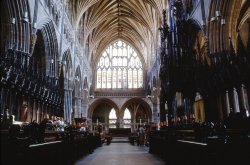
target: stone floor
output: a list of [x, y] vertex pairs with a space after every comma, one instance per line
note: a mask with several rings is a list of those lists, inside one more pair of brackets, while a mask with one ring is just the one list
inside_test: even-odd
[[84, 157], [78, 161], [77, 161], [75, 165], [163, 165], [165, 164], [163, 160], [153, 155], [148, 153], [148, 147], [143, 146], [131, 145], [132, 144], [126, 142], [126, 139], [124, 139], [124, 143], [120, 142], [123, 139], [118, 139], [119, 143], [116, 143], [117, 139], [114, 138], [112, 141], [110, 145], [103, 144], [103, 146], [97, 149], [91, 154]]

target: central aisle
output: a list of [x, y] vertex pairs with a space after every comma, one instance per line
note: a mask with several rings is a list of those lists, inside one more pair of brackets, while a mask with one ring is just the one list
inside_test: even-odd
[[115, 143], [116, 139], [111, 140], [115, 142], [113, 144], [112, 141], [110, 145], [103, 144], [103, 146], [97, 149], [91, 154], [80, 159], [75, 165], [165, 165], [164, 161], [159, 158], [155, 157], [155, 156], [148, 153], [148, 147], [134, 146], [129, 143]]

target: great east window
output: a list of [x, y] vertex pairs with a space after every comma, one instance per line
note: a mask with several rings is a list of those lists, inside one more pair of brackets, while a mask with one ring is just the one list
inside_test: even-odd
[[142, 88], [143, 86], [143, 70], [141, 61], [137, 53], [131, 46], [124, 42], [120, 40], [118, 40], [109, 46], [102, 54], [98, 63], [97, 68], [96, 77], [97, 81], [96, 86], [98, 88], [113, 88], [117, 89], [138, 88]]

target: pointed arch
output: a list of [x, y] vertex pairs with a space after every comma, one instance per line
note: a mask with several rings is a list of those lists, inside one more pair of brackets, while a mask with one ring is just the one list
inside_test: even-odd
[[83, 83], [83, 89], [88, 90], [89, 88], [88, 78], [86, 77], [85, 76]]
[[108, 106], [113, 107], [116, 112], [117, 115], [119, 110], [119, 109], [116, 103], [110, 99], [104, 98], [100, 98], [102, 99], [98, 99], [96, 100], [89, 106], [88, 113], [89, 118], [92, 118], [94, 110], [95, 110], [97, 106], [104, 103], [110, 105]]
[[133, 98], [128, 100], [123, 104], [122, 108], [121, 106], [120, 116], [124, 116], [124, 113], [127, 107], [131, 114], [132, 119], [134, 116], [135, 118], [135, 116], [138, 111], [138, 109], [142, 108], [149, 118], [153, 117], [152, 116], [152, 111], [149, 104], [147, 102], [140, 98]]
[[63, 54], [62, 60], [62, 64], [64, 67], [64, 74], [65, 80], [70, 80], [72, 77], [72, 61], [71, 54], [69, 49], [67, 49]]
[[[117, 89], [138, 88], [143, 88], [144, 84], [143, 78], [143, 74], [144, 68], [141, 59], [136, 50], [127, 43], [122, 40], [117, 40], [111, 44], [105, 49], [100, 57], [98, 62], [96, 66], [96, 88], [106, 89], [108, 88]], [[132, 86], [128, 86], [128, 80], [131, 80], [132, 84]], [[132, 69], [132, 72], [128, 72], [128, 71]]]
[[81, 96], [81, 91], [82, 87], [81, 83], [82, 85], [81, 71], [80, 66], [77, 66], [77, 68], [75, 72], [74, 81], [74, 94], [72, 95], [79, 97]]
[[50, 19], [50, 21], [44, 24], [43, 25], [38, 31], [39, 33], [40, 31], [44, 39], [45, 50], [46, 58], [46, 66], [47, 64], [46, 71], [46, 75], [53, 76], [59, 76], [58, 65], [58, 63], [56, 62], [59, 58], [58, 49], [58, 44], [55, 30], [53, 22]]

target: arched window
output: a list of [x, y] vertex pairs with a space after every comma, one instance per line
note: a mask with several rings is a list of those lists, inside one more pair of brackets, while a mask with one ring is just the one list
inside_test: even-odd
[[128, 88], [143, 88], [143, 70], [141, 61], [136, 52], [131, 46], [124, 42], [120, 40], [118, 40], [118, 41], [112, 44], [103, 52], [96, 69], [96, 87], [99, 88], [127, 89]]
[[109, 128], [116, 128], [116, 123], [117, 119], [116, 112], [114, 109], [115, 108], [112, 108], [109, 115]]
[[131, 128], [131, 115], [130, 111], [126, 108], [124, 112], [124, 117], [123, 118], [124, 124], [124, 128]]

